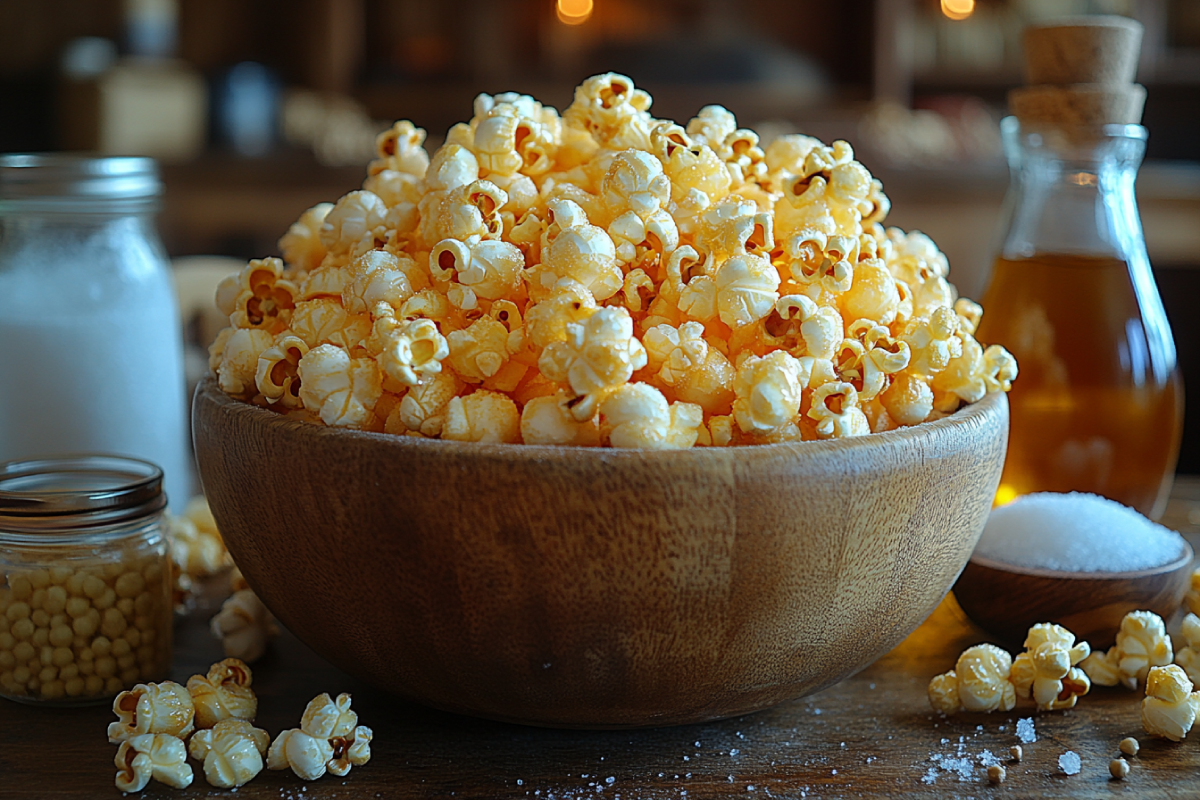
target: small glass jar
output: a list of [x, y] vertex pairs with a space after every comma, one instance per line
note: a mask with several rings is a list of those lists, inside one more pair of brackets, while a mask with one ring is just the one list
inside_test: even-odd
[[162, 513], [167, 500], [162, 488], [163, 471], [149, 462], [117, 456], [83, 455], [0, 463], [0, 695], [19, 702], [78, 705], [103, 702], [135, 684], [166, 679], [171, 664], [173, 612], [171, 573]]

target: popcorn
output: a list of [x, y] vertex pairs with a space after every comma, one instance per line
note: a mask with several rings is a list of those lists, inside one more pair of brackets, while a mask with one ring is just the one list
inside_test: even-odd
[[1181, 633], [1187, 644], [1176, 652], [1174, 660], [1184, 669], [1193, 682], [1200, 680], [1200, 617], [1193, 613], [1189, 613], [1184, 617], [1181, 627]]
[[1185, 738], [1195, 722], [1200, 704], [1200, 692], [1194, 692], [1192, 682], [1182, 668], [1173, 664], [1166, 666], [1156, 666], [1149, 668], [1146, 680], [1146, 696], [1142, 702], [1142, 721], [1145, 730], [1152, 735], [1178, 742]]
[[215, 637], [221, 640], [226, 657], [249, 663], [256, 661], [264, 654], [268, 640], [279, 633], [273, 617], [253, 591], [246, 588], [236, 591], [223, 602], [221, 609], [210, 621], [210, 630]]
[[227, 658], [212, 665], [206, 675], [194, 675], [188, 680], [187, 689], [195, 708], [195, 721], [198, 729], [210, 729], [221, 720], [233, 718], [253, 721], [257, 711], [257, 700], [251, 688], [252, 672], [244, 662], [236, 658]]
[[1078, 697], [1088, 693], [1091, 683], [1086, 672], [1075, 666], [1089, 656], [1090, 648], [1086, 642], [1076, 643], [1074, 635], [1063, 627], [1048, 623], [1040, 623], [1030, 629], [1024, 644], [1026, 650], [1013, 660], [1011, 680], [1019, 696], [1033, 698], [1040, 710], [1053, 710], [1073, 708]]
[[210, 785], [220, 788], [232, 788], [242, 786], [260, 773], [264, 767], [263, 758], [270, 743], [270, 736], [266, 731], [255, 727], [245, 720], [232, 718], [219, 721], [210, 729], [197, 731], [188, 742], [188, 750], [192, 758], [202, 762], [206, 779]]
[[1114, 646], [1105, 653], [1095, 652], [1080, 665], [1093, 683], [1104, 686], [1114, 686], [1119, 683], [1130, 689], [1135, 689], [1144, 681], [1150, 668], [1170, 665], [1173, 659], [1173, 649], [1162, 618], [1150, 611], [1135, 611], [1127, 614], [1123, 619]]
[[204, 577], [214, 574], [230, 564], [229, 556], [204, 496], [197, 496], [189, 501], [181, 516], [167, 516], [166, 527], [171, 559], [186, 574], [196, 577]]
[[186, 763], [187, 751], [182, 740], [174, 736], [166, 734], [141, 734], [122, 741], [114, 760], [117, 771], [115, 782], [116, 788], [123, 792], [138, 792], [145, 788], [151, 778], [175, 788], [183, 789], [190, 785], [194, 777], [190, 766]]
[[[828, 438], [911, 426], [1010, 387], [1018, 368], [1008, 351], [973, 339], [983, 310], [953, 292], [946, 256], [925, 235], [882, 226], [891, 203], [845, 141], [826, 144], [796, 133], [765, 146], [726, 109], [709, 105], [684, 125], [650, 116], [651, 97], [625, 76], [607, 73], [583, 81], [563, 115], [520, 93], [479, 94], [469, 121], [453, 126], [436, 152], [426, 153], [424, 131], [402, 120], [380, 135], [361, 190], [307, 210], [279, 242], [284, 259], [257, 259], [221, 284], [216, 301], [234, 327], [220, 333], [210, 349], [210, 365], [224, 391], [246, 401], [323, 424], [406, 435], [545, 444], [723, 445]], [[611, 398], [614, 422], [596, 419], [598, 409]]]
[[1185, 597], [1185, 604], [1191, 613], [1200, 615], [1200, 568], [1196, 568], [1191, 572], [1189, 587]]
[[310, 701], [302, 717], [300, 728], [282, 731], [269, 748], [267, 767], [272, 770], [291, 768], [296, 775], [305, 780], [314, 780], [329, 772], [343, 778], [353, 766], [359, 766], [368, 762], [371, 756], [369, 746], [373, 736], [371, 729], [357, 724], [358, 717], [350, 708], [350, 694], [340, 694], [335, 702], [328, 694], [322, 694]]
[[133, 689], [121, 692], [114, 700], [112, 707], [119, 720], [108, 725], [108, 740], [113, 743], [124, 742], [142, 734], [164, 734], [174, 737], [184, 738], [194, 730], [194, 707], [192, 698], [185, 688], [173, 682], [168, 681], [161, 683], [135, 685]]
[[1012, 667], [1012, 658], [1008, 653], [993, 645], [983, 644], [966, 649], [960, 656], [954, 669], [931, 680], [928, 690], [931, 705], [935, 710], [945, 714], [953, 714], [963, 710], [974, 712], [1009, 711], [1015, 707], [1016, 697], [1015, 688], [1008, 678]]

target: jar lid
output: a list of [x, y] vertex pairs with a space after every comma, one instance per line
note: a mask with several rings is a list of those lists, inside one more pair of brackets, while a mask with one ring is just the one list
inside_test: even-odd
[[0, 201], [24, 203], [50, 200], [101, 201], [150, 201], [161, 195], [162, 186], [155, 159], [143, 157], [97, 157], [69, 154], [10, 154], [0, 156]]
[[162, 489], [163, 471], [151, 462], [121, 456], [89, 454], [0, 462], [0, 530], [27, 532], [101, 527], [142, 518], [161, 511], [168, 501]]

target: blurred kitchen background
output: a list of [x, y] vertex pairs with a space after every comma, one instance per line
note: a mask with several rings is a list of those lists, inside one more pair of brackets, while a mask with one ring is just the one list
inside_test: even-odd
[[[477, 92], [521, 91], [563, 109], [582, 77], [609, 70], [627, 74], [654, 96], [653, 114], [685, 121], [707, 103], [722, 103], [767, 140], [792, 130], [852, 142], [860, 160], [882, 181], [894, 207], [887, 223], [928, 232], [950, 257], [952, 279], [964, 295], [978, 297], [985, 285], [1007, 176], [998, 131], [1007, 89], [1021, 83], [1021, 29], [1031, 21], [1068, 14], [1113, 13], [1136, 17], [1146, 26], [1138, 79], [1148, 90], [1144, 119], [1151, 137], [1137, 188], [1146, 238], [1191, 392], [1179, 471], [1200, 474], [1200, 316], [1192, 309], [1200, 290], [1200, 0], [439, 0], [0, 0], [0, 152], [78, 150], [154, 155], [163, 162], [166, 194], [159, 227], [178, 274], [195, 340], [210, 337], [211, 275], [231, 265], [195, 256], [260, 257], [277, 253], [276, 240], [305, 208], [359, 187], [378, 132], [400, 117], [428, 129], [431, 152], [449, 126], [468, 117]], [[192, 367], [205, 368], [197, 350]]]

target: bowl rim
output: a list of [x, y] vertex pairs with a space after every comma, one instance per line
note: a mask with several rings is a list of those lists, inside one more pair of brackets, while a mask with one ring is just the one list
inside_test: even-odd
[[[818, 455], [846, 454], [860, 448], [873, 448], [923, 441], [940, 432], [981, 424], [1000, 413], [1007, 416], [1006, 392], [990, 392], [978, 401], [964, 406], [946, 417], [878, 433], [846, 438], [717, 447], [695, 446], [684, 449], [660, 449], [466, 442], [385, 433], [320, 425], [301, 419], [292, 418], [233, 397], [220, 389], [215, 376], [210, 372], [197, 385], [193, 395], [192, 414], [196, 415], [201, 396], [226, 412], [246, 415], [256, 421], [314, 436], [332, 436], [408, 449], [443, 452], [449, 455], [473, 454], [480, 457], [500, 457], [525, 461], [539, 461], [586, 457], [585, 452], [601, 460], [624, 459], [720, 459], [730, 453], [772, 455]], [[194, 437], [199, 428], [193, 424]]]
[[968, 566], [974, 565], [994, 571], [1047, 579], [1064, 580], [1117, 581], [1128, 581], [1170, 574], [1189, 567], [1195, 557], [1194, 549], [1183, 536], [1179, 535], [1180, 541], [1183, 546], [1183, 552], [1178, 558], [1159, 566], [1140, 570], [1116, 572], [1072, 572], [1016, 565], [973, 554], [968, 562]]

